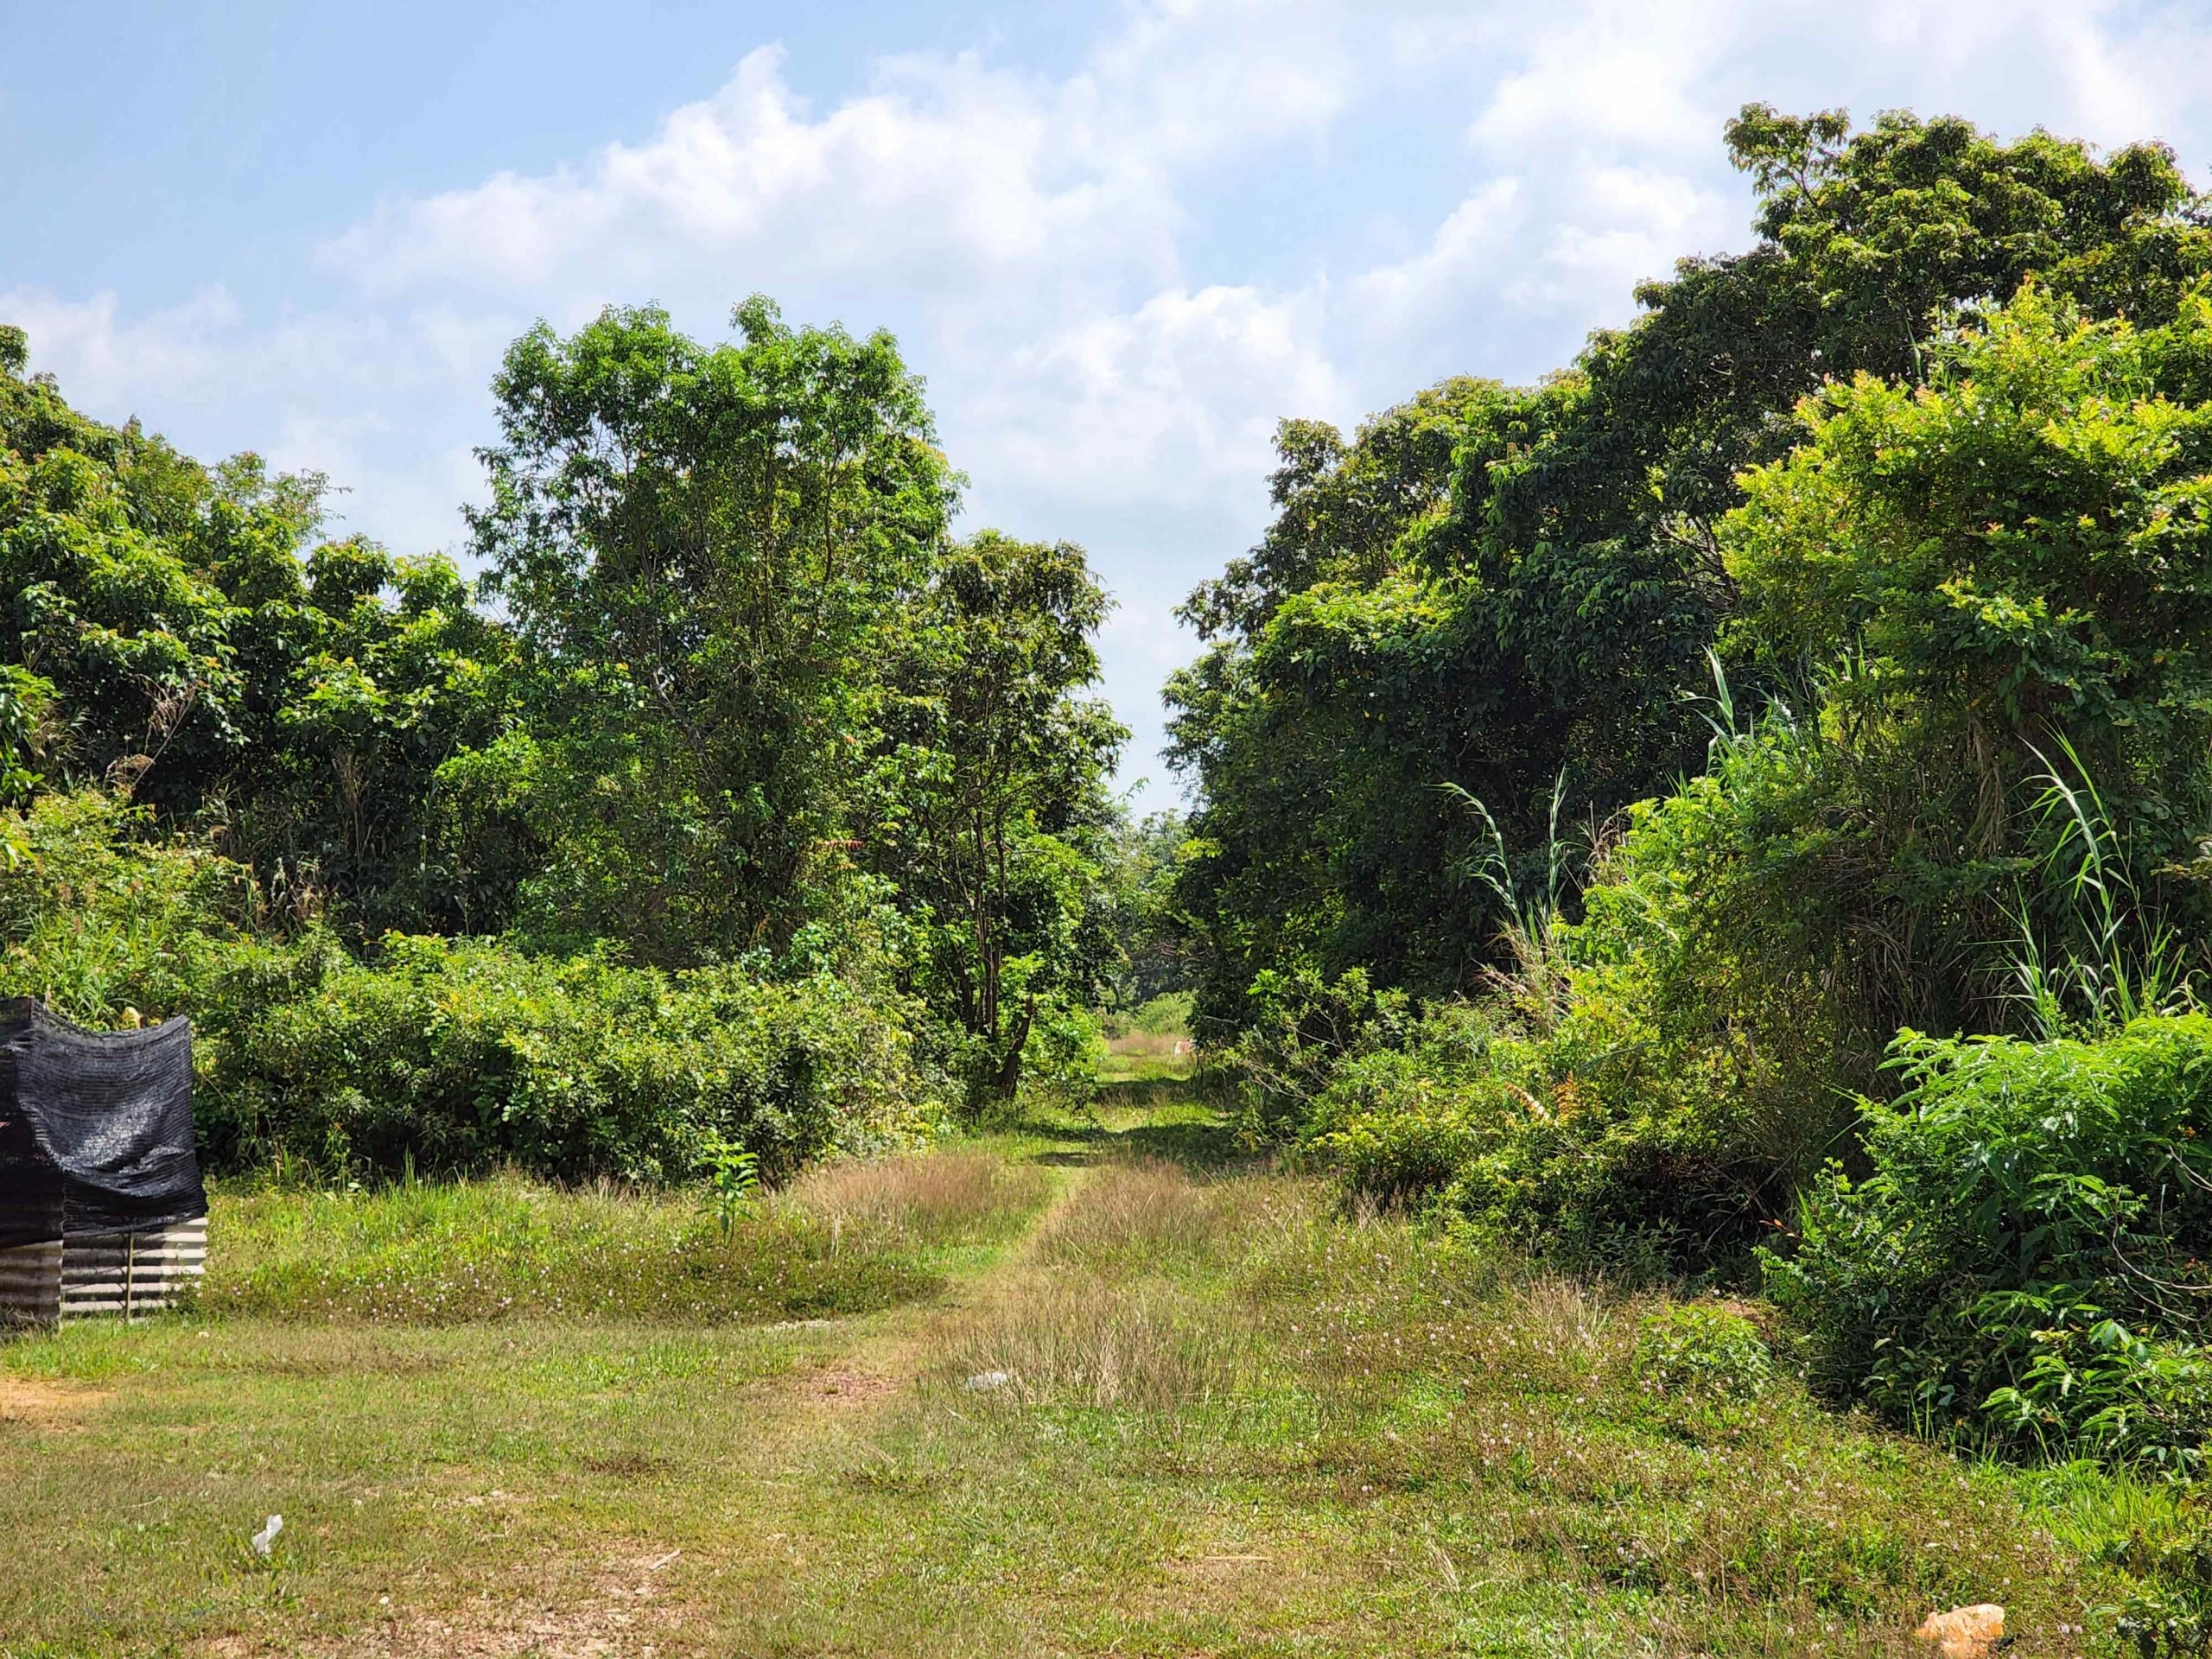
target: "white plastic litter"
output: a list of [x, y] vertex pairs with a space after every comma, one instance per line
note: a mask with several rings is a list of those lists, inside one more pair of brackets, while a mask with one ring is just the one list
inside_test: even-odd
[[251, 1541], [253, 1549], [257, 1555], [265, 1558], [270, 1554], [275, 1540], [281, 1532], [284, 1524], [282, 1515], [269, 1515], [263, 1529], [252, 1535]]
[[1003, 1370], [990, 1370], [972, 1375], [966, 1379], [965, 1387], [970, 1391], [982, 1392], [994, 1390], [1003, 1387], [1012, 1381], [1010, 1374]]

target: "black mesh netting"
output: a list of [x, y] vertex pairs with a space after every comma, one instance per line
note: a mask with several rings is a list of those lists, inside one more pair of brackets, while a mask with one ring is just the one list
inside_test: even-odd
[[106, 1033], [86, 1032], [27, 999], [0, 1002], [0, 1248], [91, 1234], [144, 1230], [206, 1214], [207, 1201], [194, 1150], [190, 1025], [181, 1018], [145, 1030]]

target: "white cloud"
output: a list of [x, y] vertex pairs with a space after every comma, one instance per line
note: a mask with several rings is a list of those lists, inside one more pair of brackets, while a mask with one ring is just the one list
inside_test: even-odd
[[1481, 182], [1440, 225], [1425, 250], [1404, 261], [1376, 265], [1360, 274], [1352, 284], [1360, 317], [1370, 330], [1395, 334], [1467, 295], [1478, 283], [1510, 264], [1529, 216], [1520, 179], [1503, 176]]
[[223, 336], [239, 328], [244, 314], [226, 289], [215, 284], [200, 290], [184, 303], [124, 321], [118, 295], [110, 289], [84, 300], [69, 300], [40, 290], [18, 288], [0, 294], [0, 317], [27, 331], [34, 370], [56, 373], [72, 399], [117, 418], [133, 410], [133, 399], [151, 393], [172, 393], [199, 388], [224, 371]]
[[1250, 286], [1163, 290], [1133, 311], [1090, 317], [1012, 353], [988, 417], [973, 429], [984, 455], [970, 461], [988, 477], [1033, 490], [1046, 486], [1075, 500], [1109, 501], [1136, 493], [1157, 503], [1185, 506], [1209, 492], [1255, 489], [1268, 467], [1274, 425], [1283, 413], [1303, 412], [1345, 417], [1357, 405], [1322, 348], [1325, 294], [1318, 289], [1274, 298]]
[[645, 142], [607, 143], [578, 166], [531, 176], [505, 171], [474, 185], [420, 199], [389, 200], [319, 251], [323, 264], [376, 296], [458, 284], [549, 300], [601, 299], [651, 288], [678, 264], [770, 270], [785, 286], [861, 275], [963, 309], [1004, 302], [1007, 288], [1092, 294], [1118, 280], [1167, 281], [1175, 272], [1179, 174], [1319, 128], [1341, 109], [1350, 81], [1343, 10], [1328, 4], [1182, 0], [1141, 10], [1076, 73], [1058, 82], [988, 63], [975, 53], [880, 60], [870, 87], [816, 116], [786, 83], [781, 48], [754, 49], [714, 97], [677, 109]]
[[1682, 176], [1662, 170], [1599, 166], [1575, 176], [1568, 213], [1555, 219], [1540, 251], [1503, 288], [1504, 298], [1533, 309], [1603, 317], [1609, 308], [1618, 314], [1627, 309], [1623, 301], [1638, 282], [1666, 275], [1681, 254], [1711, 250], [1726, 238], [1726, 210], [1720, 195]]
[[1567, 9], [1554, 28], [1536, 33], [1522, 66], [1503, 77], [1467, 130], [1471, 142], [1494, 157], [1526, 156], [1545, 150], [1576, 155], [1626, 144], [1647, 153], [1703, 154], [1713, 142], [1712, 111], [1698, 98], [1700, 65], [1716, 57], [1711, 6], [1674, 0], [1674, 3], [1593, 5]]
[[607, 144], [581, 168], [532, 176], [504, 172], [478, 185], [417, 200], [389, 202], [321, 251], [324, 262], [376, 296], [452, 283], [541, 297], [580, 294], [596, 299], [652, 283], [677, 260], [721, 259], [772, 266], [785, 283], [859, 270], [958, 294], [992, 270], [1064, 266], [1104, 252], [1102, 227], [1113, 226], [1116, 257], [1164, 271], [1173, 254], [1164, 206], [1142, 168], [1111, 154], [1098, 156], [1080, 84], [1049, 87], [967, 57], [886, 66], [878, 87], [813, 119], [783, 80], [781, 50], [766, 47], [750, 54], [713, 99], [677, 109], [647, 143]]

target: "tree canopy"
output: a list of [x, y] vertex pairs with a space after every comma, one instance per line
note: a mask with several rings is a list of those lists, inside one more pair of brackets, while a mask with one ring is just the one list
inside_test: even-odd
[[1863, 374], [1895, 387], [1923, 384], [1942, 346], [2028, 285], [2087, 317], [2154, 327], [2173, 320], [2212, 267], [2212, 217], [2163, 147], [2136, 145], [2106, 156], [2041, 132], [2004, 144], [1961, 121], [1891, 113], [1856, 134], [1840, 111], [1791, 118], [1752, 105], [1727, 128], [1729, 155], [1755, 187], [1757, 243], [1744, 254], [1691, 259], [1636, 292], [1643, 313], [1628, 328], [1596, 334], [1573, 366], [1533, 389], [1450, 380], [1373, 419], [1350, 440], [1314, 422], [1283, 423], [1274, 522], [1252, 553], [1194, 592], [1185, 611], [1209, 648], [1168, 690], [1175, 753], [1199, 795], [1179, 899], [1200, 938], [1201, 1022], [1226, 1033], [1255, 1019], [1254, 976], [1295, 958], [1328, 979], [1354, 969], [1425, 996], [1466, 993], [1497, 960], [1498, 894], [1472, 876], [1483, 832], [1460, 792], [1484, 802], [1521, 855], [1542, 848], [1558, 783], [1573, 822], [1600, 822], [1700, 766], [1709, 731], [1698, 702], [1715, 651], [1738, 695], [1756, 702], [1808, 668], [1734, 620], [1742, 600], [1719, 536], [1748, 469], [1780, 463], [1802, 435], [1791, 413], [1800, 398]]

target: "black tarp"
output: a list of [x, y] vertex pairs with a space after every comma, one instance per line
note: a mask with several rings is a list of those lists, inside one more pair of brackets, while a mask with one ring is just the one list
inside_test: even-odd
[[86, 1235], [148, 1230], [206, 1214], [206, 1196], [194, 1147], [190, 1025], [181, 1017], [138, 1032], [93, 1033], [80, 1028], [28, 998], [0, 1002], [0, 1248]]

